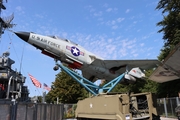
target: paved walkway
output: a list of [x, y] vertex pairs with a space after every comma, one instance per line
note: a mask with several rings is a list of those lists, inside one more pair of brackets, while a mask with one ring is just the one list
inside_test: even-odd
[[169, 118], [161, 117], [161, 120], [178, 120], [174, 118]]
[[[162, 117], [159, 119], [164, 120], [176, 120], [178, 119], [172, 118], [168, 118]], [[76, 119], [62, 119], [65, 120], [78, 120]]]
[[[159, 119], [164, 120], [176, 120], [178, 119], [172, 118], [168, 118], [162, 117]], [[76, 119], [62, 119], [65, 120], [78, 120]]]

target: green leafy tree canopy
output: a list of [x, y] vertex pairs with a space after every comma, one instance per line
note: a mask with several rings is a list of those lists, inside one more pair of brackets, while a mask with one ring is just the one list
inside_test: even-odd
[[47, 102], [52, 102], [57, 101], [57, 96], [59, 99], [59, 101], [57, 102], [64, 103], [77, 103], [77, 101], [86, 97], [87, 97], [87, 91], [78, 83], [65, 72], [63, 71], [61, 71], [56, 77], [55, 82], [52, 83], [51, 91], [47, 94], [46, 98]]
[[157, 26], [159, 26], [162, 28], [157, 32], [162, 33], [163, 33], [164, 46], [161, 50], [161, 52], [158, 58], [160, 60], [166, 59], [165, 58], [170, 52], [174, 47], [174, 46], [180, 42], [180, 4], [179, 0], [160, 0], [156, 8], [158, 10], [162, 10], [162, 13], [164, 17], [163, 20], [157, 23]]

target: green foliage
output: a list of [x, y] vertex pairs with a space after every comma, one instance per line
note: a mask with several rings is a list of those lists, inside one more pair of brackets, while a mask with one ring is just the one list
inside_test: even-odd
[[[148, 79], [143, 80], [141, 79], [137, 79], [135, 83], [133, 84], [127, 84], [129, 85], [125, 84], [119, 84], [111, 91], [114, 92], [118, 92], [122, 93], [129, 92], [137, 93], [144, 92], [148, 92], [157, 93], [157, 89], [159, 84], [155, 82]], [[146, 72], [146, 76], [148, 76], [152, 73], [152, 69], [151, 71]]]
[[157, 94], [159, 98], [168, 97], [177, 97], [178, 96], [178, 92], [180, 92], [180, 88], [179, 90], [180, 86], [180, 80], [173, 80], [175, 81], [171, 81], [159, 84], [157, 93], [159, 94]]
[[[156, 8], [156, 9], [161, 10], [164, 17], [163, 20], [157, 23], [157, 26], [160, 26], [161, 28], [158, 32], [164, 33], [163, 34], [164, 45], [158, 58], [160, 61], [164, 60], [174, 48], [180, 41], [180, 1], [178, 0], [160, 0]], [[179, 82], [180, 84], [179, 80], [174, 80], [176, 81], [165, 82], [167, 83], [162, 83], [158, 85], [158, 92], [157, 92], [159, 97], [173, 97], [178, 95], [176, 94], [180, 91], [179, 89], [180, 87]]]
[[159, 56], [158, 55], [158, 60], [162, 61], [167, 57], [170, 52], [170, 47], [165, 47], [161, 49], [161, 52]]
[[46, 99], [46, 100], [48, 103], [52, 102], [57, 101], [57, 97], [59, 98], [59, 102], [62, 103], [77, 103], [77, 101], [84, 98], [88, 95], [86, 90], [78, 83], [73, 79], [66, 73], [63, 71], [61, 71], [56, 77], [55, 82], [52, 83], [51, 91], [47, 94]]
[[65, 110], [64, 117], [65, 119], [70, 118], [75, 118], [75, 111], [77, 107], [77, 104], [73, 104], [75, 105], [71, 105], [73, 106], [71, 107], [66, 111]]
[[159, 10], [162, 9], [162, 14], [164, 15], [164, 19], [156, 24], [158, 25], [156, 26], [161, 26], [162, 28], [157, 32], [161, 32], [165, 34], [163, 36], [164, 42], [164, 46], [161, 50], [161, 52], [158, 58], [161, 60], [165, 59], [169, 53], [174, 47], [174, 46], [180, 42], [180, 4], [179, 0], [160, 0], [156, 8], [157, 9]]
[[146, 80], [146, 84], [143, 84], [145, 85], [140, 88], [140, 92], [149, 92], [156, 93], [157, 95], [157, 91], [159, 84], [158, 83], [148, 79]]
[[37, 99], [38, 103], [42, 103], [42, 96], [37, 96]]
[[[124, 93], [128, 93], [133, 92], [133, 93], [148, 92], [157, 93], [157, 89], [158, 83], [155, 82], [147, 79], [143, 80], [141, 79], [137, 79], [135, 83], [131, 84], [126, 84], [128, 83], [121, 82], [114, 87], [111, 92]], [[153, 71], [151, 70], [147, 72], [146, 73], [147, 78], [149, 76], [150, 76]], [[107, 82], [108, 81], [104, 81], [102, 85], [101, 83], [100, 86], [102, 86], [106, 84]]]

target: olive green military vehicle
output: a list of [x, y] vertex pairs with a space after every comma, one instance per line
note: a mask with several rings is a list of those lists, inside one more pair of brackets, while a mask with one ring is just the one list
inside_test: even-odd
[[95, 96], [81, 100], [77, 103], [77, 107], [75, 112], [75, 116], [78, 120], [81, 119], [97, 119], [116, 120], [160, 120], [160, 118], [158, 115], [156, 108], [156, 98], [153, 93], [147, 92], [145, 93], [131, 94], [125, 93], [121, 94], [115, 93], [99, 94], [98, 96]]

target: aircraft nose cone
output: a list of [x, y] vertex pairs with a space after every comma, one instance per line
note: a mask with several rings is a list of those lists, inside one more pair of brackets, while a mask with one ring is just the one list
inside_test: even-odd
[[28, 41], [30, 34], [29, 32], [14, 32], [17, 36], [26, 42]]

